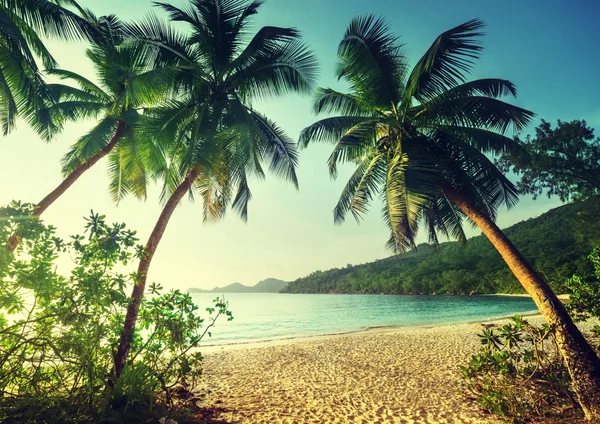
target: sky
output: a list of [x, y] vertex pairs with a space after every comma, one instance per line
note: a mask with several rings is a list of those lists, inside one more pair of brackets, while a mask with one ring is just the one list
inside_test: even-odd
[[[392, 31], [401, 37], [409, 63], [414, 64], [439, 33], [476, 17], [486, 21], [485, 49], [470, 78], [495, 77], [508, 79], [517, 85], [518, 97], [511, 102], [538, 114], [528, 132], [543, 119], [552, 121], [584, 119], [600, 133], [600, 80], [597, 75], [600, 64], [600, 54], [598, 49], [600, 4], [594, 0], [571, 2], [554, 0], [502, 1], [308, 0], [266, 0], [253, 22], [254, 31], [265, 25], [297, 27], [320, 61], [319, 85], [344, 89], [334, 78], [337, 45], [351, 19], [356, 15], [372, 13], [385, 17]], [[218, 223], [202, 224], [202, 203], [190, 203], [186, 197], [175, 212], [159, 246], [149, 272], [149, 279], [169, 288], [185, 289], [195, 287], [207, 289], [235, 282], [250, 285], [269, 277], [292, 280], [316, 271], [368, 262], [390, 256], [384, 245], [388, 237], [377, 202], [359, 226], [351, 217], [341, 226], [334, 225], [332, 211], [351, 168], [344, 168], [336, 181], [329, 178], [326, 161], [332, 146], [314, 144], [301, 152], [298, 173], [300, 190], [267, 174], [266, 181], [251, 181], [252, 194], [248, 222], [244, 223], [233, 212]], [[15, 199], [37, 203], [61, 181], [60, 160], [71, 144], [93, 126], [93, 121], [70, 124], [50, 143], [45, 143], [21, 121], [14, 133], [0, 139], [0, 205]], [[44, 221], [57, 227], [59, 235], [66, 237], [83, 231], [84, 218], [92, 210], [107, 215], [108, 222], [124, 222], [138, 233], [141, 244], [146, 241], [160, 212], [159, 188], [154, 186], [145, 202], [128, 197], [117, 206], [110, 200], [106, 164], [104, 160], [89, 171], [43, 215]], [[291, 96], [254, 105], [296, 139], [300, 131], [318, 118], [311, 112], [311, 97]], [[116, 14], [123, 20], [138, 19], [153, 10], [160, 14], [150, 0], [79, 0], [98, 15]], [[84, 55], [86, 44], [49, 41], [48, 46], [62, 68], [75, 71], [95, 81], [94, 71]], [[535, 216], [561, 204], [557, 199], [541, 198], [535, 201], [523, 195], [517, 207], [499, 213], [498, 222], [502, 228]], [[469, 236], [480, 235], [479, 229], [468, 229]]]

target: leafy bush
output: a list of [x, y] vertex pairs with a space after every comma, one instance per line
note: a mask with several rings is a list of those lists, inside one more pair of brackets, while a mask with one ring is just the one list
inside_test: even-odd
[[571, 293], [569, 302], [566, 307], [575, 320], [584, 320], [593, 317], [600, 317], [600, 247], [596, 247], [588, 257], [592, 269], [585, 273], [576, 274], [566, 282], [566, 286]]
[[[84, 422], [84, 417], [98, 417], [129, 409], [152, 409], [159, 401], [167, 406], [174, 405], [173, 388], [192, 386], [201, 374], [202, 355], [195, 349], [220, 315], [233, 319], [226, 302], [216, 298], [214, 307], [206, 308], [209, 316], [207, 321], [199, 316], [199, 309], [188, 294], [175, 290], [165, 293], [160, 285], [152, 284], [148, 289], [152, 296], [142, 303], [128, 364], [118, 380], [113, 377], [113, 359], [129, 299], [128, 294], [136, 280], [136, 274], [126, 271], [128, 265], [139, 258], [143, 251], [133, 231], [128, 230], [124, 224], [106, 224], [105, 216], [92, 213], [86, 220], [84, 235], [76, 235], [66, 242], [57, 237], [55, 228], [28, 218], [33, 206], [15, 202], [0, 211], [0, 420], [18, 413], [23, 414], [19, 422], [36, 422], [36, 408], [30, 408], [31, 417], [27, 418], [23, 406], [26, 402], [66, 406]], [[3, 247], [8, 238], [17, 232], [21, 241], [14, 254]], [[67, 274], [58, 274], [58, 269], [71, 268]]]
[[539, 326], [531, 325], [519, 315], [515, 315], [509, 323], [499, 328], [497, 332], [493, 329], [485, 329], [479, 335], [482, 346], [480, 353], [472, 356], [470, 362], [465, 366], [461, 367], [463, 376], [468, 382], [468, 390], [479, 402], [483, 408], [493, 413], [507, 418], [514, 422], [523, 422], [534, 416], [541, 417], [560, 416], [565, 417], [565, 411], [574, 411], [577, 406], [575, 395], [570, 386], [570, 376], [560, 356], [553, 331], [547, 325]]

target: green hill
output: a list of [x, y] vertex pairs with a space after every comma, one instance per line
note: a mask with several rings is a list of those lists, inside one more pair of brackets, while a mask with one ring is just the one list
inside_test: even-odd
[[[434, 293], [467, 294], [471, 292], [484, 293], [521, 293], [523, 290], [490, 242], [482, 235], [470, 239], [465, 248], [457, 242], [447, 242], [440, 245], [439, 252], [431, 245], [422, 244], [415, 250], [400, 256], [395, 256], [370, 263], [325, 271], [318, 271], [289, 283], [282, 293], [396, 293], [401, 294]], [[600, 197], [565, 205], [551, 210], [538, 217], [521, 222], [504, 230], [507, 235], [531, 263], [547, 280], [556, 291], [564, 292], [563, 282], [575, 273], [585, 271], [591, 265], [585, 258], [594, 246], [600, 243]]]
[[215, 287], [214, 289], [208, 290], [193, 288], [187, 290], [188, 293], [277, 293], [286, 287], [287, 283], [285, 281], [273, 278], [268, 278], [259, 282], [253, 286], [248, 286], [238, 283], [233, 283], [223, 287]]

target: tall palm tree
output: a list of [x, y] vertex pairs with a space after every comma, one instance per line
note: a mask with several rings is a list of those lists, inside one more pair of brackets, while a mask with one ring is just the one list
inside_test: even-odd
[[[45, 139], [49, 140], [62, 129], [65, 122], [93, 118], [98, 119], [96, 125], [86, 134], [79, 138], [63, 158], [64, 180], [37, 204], [31, 218], [38, 218], [51, 205], [89, 169], [101, 159], [109, 154], [110, 187], [114, 200], [119, 201], [127, 192], [143, 198], [146, 194], [146, 183], [152, 176], [149, 168], [162, 169], [164, 158], [160, 150], [152, 143], [153, 139], [145, 134], [143, 108], [152, 105], [165, 98], [172, 84], [172, 70], [168, 68], [153, 68], [153, 57], [148, 55], [148, 48], [137, 41], [122, 42], [121, 23], [113, 16], [101, 18], [104, 25], [103, 38], [98, 38], [86, 54], [94, 65], [98, 76], [99, 84], [73, 72], [60, 69], [46, 70], [49, 74], [75, 83], [78, 87], [58, 83], [46, 85], [53, 99], [50, 103], [36, 112], [32, 125]], [[18, 233], [14, 233], [6, 245], [11, 251], [18, 245]]]
[[334, 219], [339, 224], [350, 211], [358, 220], [367, 210], [370, 202], [379, 192], [383, 202], [383, 216], [391, 232], [389, 245], [399, 253], [412, 248], [420, 225], [424, 225], [432, 242], [437, 243], [438, 233], [466, 241], [461, 222], [465, 216], [482, 230], [502, 256], [516, 277], [531, 296], [547, 321], [555, 330], [562, 354], [573, 379], [574, 387], [587, 417], [600, 418], [600, 362], [551, 289], [495, 224], [496, 211], [501, 205], [512, 206], [517, 202], [517, 189], [495, 166], [485, 154], [498, 154], [519, 149], [518, 145], [503, 133], [510, 127], [519, 132], [530, 122], [533, 113], [499, 100], [505, 95], [517, 96], [514, 84], [502, 79], [481, 79], [467, 82], [465, 77], [483, 47], [477, 39], [484, 24], [478, 20], [472, 20], [442, 33], [412, 69], [408, 67], [397, 38], [391, 34], [385, 22], [372, 16], [353, 18], [339, 46], [337, 76], [349, 84], [350, 93], [343, 93], [327, 88], [319, 89], [315, 103], [315, 112], [334, 114], [304, 129], [300, 137], [301, 147], [312, 141], [334, 142], [335, 146], [329, 160], [330, 173], [335, 177], [338, 163], [352, 163], [356, 169], [346, 185], [334, 210]]
[[196, 193], [204, 200], [204, 219], [221, 218], [229, 205], [247, 219], [247, 205], [251, 197], [247, 175], [252, 174], [264, 178], [262, 163], [267, 160], [271, 171], [297, 185], [295, 170], [297, 159], [296, 144], [269, 119], [252, 108], [252, 100], [294, 92], [309, 93], [315, 86], [316, 60], [300, 40], [298, 32], [292, 28], [262, 27], [246, 45], [249, 18], [257, 13], [262, 1], [220, 0], [194, 0], [187, 6], [180, 8], [164, 3], [155, 3], [170, 14], [171, 21], [186, 22], [191, 28], [191, 34], [183, 39], [167, 28], [159, 31], [154, 19], [131, 29], [134, 35], [162, 48], [157, 60], [161, 63], [177, 62], [181, 70], [178, 82], [182, 95], [176, 100], [154, 111], [155, 118], [160, 124], [155, 133], [173, 141], [169, 150], [170, 163], [164, 174], [166, 203], [145, 247], [145, 256], [139, 263], [137, 280], [127, 312], [118, 350], [115, 359], [115, 377], [119, 377], [125, 366], [150, 265], [159, 242], [176, 207], [186, 193]]
[[69, 40], [85, 38], [93, 39], [96, 34], [94, 26], [80, 15], [86, 12], [73, 0], [0, 0], [0, 123], [4, 136], [14, 128], [17, 115], [29, 113], [36, 110], [44, 101], [48, 101], [50, 94], [45, 87], [40, 68], [36, 62], [38, 58], [45, 67], [57, 67], [56, 61], [44, 45], [41, 37]]

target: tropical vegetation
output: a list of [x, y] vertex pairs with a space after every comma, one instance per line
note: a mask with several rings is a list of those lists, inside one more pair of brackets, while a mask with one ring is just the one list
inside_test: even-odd
[[[200, 374], [202, 356], [194, 350], [218, 315], [231, 316], [226, 303], [218, 298], [207, 322], [200, 317], [188, 294], [174, 291], [165, 294], [159, 284], [147, 282], [151, 263], [173, 213], [186, 194], [202, 199], [204, 220], [220, 220], [230, 208], [247, 220], [251, 178], [263, 179], [267, 170], [297, 187], [298, 145], [276, 123], [254, 108], [255, 101], [293, 94], [314, 93], [318, 63], [297, 29], [264, 26], [251, 36], [250, 25], [263, 0], [191, 0], [178, 7], [166, 2], [153, 3], [171, 20], [167, 24], [153, 15], [129, 24], [112, 15], [98, 17], [72, 0], [0, 0], [0, 124], [5, 135], [15, 128], [16, 119], [21, 117], [48, 142], [68, 123], [94, 118], [95, 126], [77, 140], [63, 159], [64, 181], [37, 204], [13, 203], [0, 212], [0, 388], [2, 402], [0, 417], [35, 422], [54, 413], [56, 405], [70, 412], [57, 422], [129, 419], [126, 413], [173, 406], [175, 386], [184, 391]], [[566, 199], [591, 198], [585, 206], [597, 201], [598, 186], [590, 175], [597, 169], [598, 143], [584, 121], [559, 122], [556, 131], [543, 121], [534, 138], [510, 138], [506, 131], [522, 132], [532, 120], [533, 113], [502, 100], [517, 93], [513, 83], [496, 77], [467, 81], [467, 75], [482, 49], [479, 39], [484, 23], [474, 19], [442, 33], [411, 69], [398, 41], [383, 20], [370, 15], [353, 18], [339, 46], [337, 77], [349, 86], [348, 94], [328, 88], [316, 89], [315, 112], [329, 115], [302, 131], [300, 146], [322, 141], [335, 143], [328, 165], [333, 178], [344, 162], [357, 166], [334, 209], [334, 222], [341, 223], [350, 211], [359, 220], [376, 195], [381, 195], [384, 219], [390, 231], [389, 247], [400, 254], [415, 248], [418, 231], [424, 226], [433, 246], [447, 256], [454, 248], [440, 244], [440, 236], [465, 242], [464, 220], [478, 226], [498, 253], [487, 256], [496, 266], [500, 255], [515, 277], [496, 267], [497, 278], [503, 272], [512, 285], [516, 279], [531, 296], [546, 319], [571, 380], [571, 386], [587, 418], [600, 419], [600, 361], [548, 284], [522, 254], [494, 222], [499, 208], [516, 204], [519, 189], [535, 195], [545, 192]], [[90, 167], [108, 156], [110, 189], [115, 202], [129, 194], [145, 199], [149, 182], [161, 184], [163, 208], [145, 245], [123, 224], [107, 225], [104, 215], [90, 214], [84, 233], [63, 241], [38, 218]], [[59, 67], [43, 42], [50, 37], [65, 40], [83, 39], [91, 42], [86, 54], [97, 74], [96, 81]], [[555, 268], [578, 272], [565, 286], [580, 294], [592, 276], [570, 265], [578, 251], [552, 261]], [[67, 274], [58, 274], [57, 261], [68, 256], [75, 265]], [[575, 296], [572, 311], [579, 317], [588, 295]], [[448, 289], [434, 283], [424, 291], [462, 292], [462, 286]], [[41, 68], [64, 82], [47, 84]], [[515, 171], [522, 179], [516, 186], [503, 174]], [[398, 290], [397, 275], [386, 291]], [[122, 271], [137, 261], [137, 272]], [[588, 231], [583, 238], [589, 244], [595, 235]], [[32, 409], [40, 397], [49, 403]], [[574, 241], [561, 238], [559, 249]], [[408, 253], [407, 262], [420, 253]], [[461, 275], [448, 274], [458, 282]]]
[[[493, 328], [486, 328], [478, 335], [481, 343], [480, 353], [472, 356], [467, 364], [461, 367], [463, 375], [467, 382], [467, 395], [478, 402], [484, 409], [513, 423], [532, 422], [581, 422], [581, 411], [578, 407], [572, 383], [567, 366], [561, 357], [555, 332], [547, 325], [534, 325], [517, 314], [507, 324]], [[598, 331], [588, 334], [590, 343], [598, 347]]]
[[563, 201], [578, 200], [584, 199], [600, 194], [600, 138], [594, 136], [594, 129], [588, 126], [585, 120], [575, 120], [568, 122], [558, 121], [555, 129], [549, 122], [542, 120], [541, 124], [535, 129], [535, 136], [528, 135], [524, 140], [517, 137], [516, 141], [524, 148], [515, 154], [504, 154], [498, 160], [499, 167], [505, 172], [512, 172], [519, 176], [517, 186], [522, 194], [531, 194], [534, 198], [545, 193], [548, 197], [557, 196]]
[[359, 220], [375, 196], [380, 195], [383, 203], [383, 217], [390, 231], [388, 246], [400, 253], [415, 247], [415, 239], [420, 226], [424, 226], [430, 240], [437, 245], [439, 234], [466, 242], [462, 227], [463, 217], [478, 226], [498, 251], [519, 282], [530, 295], [549, 324], [555, 329], [560, 350], [567, 363], [579, 401], [587, 417], [600, 419], [600, 361], [550, 287], [494, 222], [500, 206], [514, 206], [518, 198], [518, 190], [487, 156], [516, 153], [523, 147], [504, 133], [510, 128], [519, 133], [530, 123], [533, 113], [505, 102], [500, 98], [517, 95], [516, 87], [508, 80], [489, 78], [467, 81], [466, 76], [483, 48], [478, 40], [484, 25], [479, 19], [472, 20], [441, 33], [411, 70], [408, 66], [397, 37], [392, 34], [383, 19], [369, 15], [353, 18], [339, 44], [336, 76], [347, 83], [351, 91], [344, 93], [328, 88], [319, 88], [314, 104], [315, 112], [331, 115], [305, 128], [300, 137], [301, 146], [306, 146], [312, 142], [329, 142], [335, 144], [328, 163], [331, 176], [336, 177], [339, 163], [351, 163], [357, 167], [345, 187], [334, 210], [334, 221], [341, 224], [349, 211]]
[[251, 193], [248, 182], [249, 175], [264, 179], [264, 162], [274, 174], [298, 186], [295, 168], [297, 164], [296, 144], [275, 123], [252, 107], [252, 100], [294, 93], [310, 93], [314, 87], [317, 60], [301, 40], [299, 32], [293, 28], [263, 27], [248, 41], [247, 29], [251, 19], [258, 11], [262, 1], [207, 0], [192, 2], [189, 7], [178, 8], [166, 3], [156, 3], [168, 13], [172, 21], [186, 23], [190, 29], [189, 35], [182, 36], [153, 18], [131, 26], [130, 33], [153, 48], [160, 48], [155, 56], [156, 66], [175, 65], [181, 72], [175, 77], [175, 88], [181, 95], [148, 112], [153, 121], [156, 138], [165, 142], [168, 161], [163, 174], [164, 188], [163, 193], [164, 207], [146, 244], [144, 254], [139, 263], [136, 282], [131, 297], [119, 346], [115, 356], [116, 377], [120, 375], [126, 364], [151, 262], [173, 212], [187, 192], [197, 194], [204, 202], [204, 220], [221, 219], [229, 206], [246, 220]]
[[17, 116], [27, 118], [46, 102], [52, 99], [52, 95], [47, 88], [39, 63], [48, 68], [56, 67], [57, 62], [44, 44], [43, 38], [57, 38], [62, 40], [93, 39], [96, 34], [96, 28], [80, 15], [86, 12], [73, 0], [1, 0], [0, 5], [0, 21], [2, 30], [0, 32], [0, 123], [3, 135], [7, 135], [15, 126]]
[[[391, 257], [373, 262], [314, 272], [306, 276], [290, 282], [283, 293], [375, 293], [404, 294], [458, 294], [523, 293], [522, 287], [487, 238], [481, 235], [469, 239], [465, 247], [459, 242], [443, 242], [438, 246], [424, 243], [404, 255]], [[600, 243], [600, 222], [595, 218], [600, 207], [600, 198], [596, 197], [584, 201], [568, 204], [551, 210], [538, 217], [521, 222], [503, 230], [528, 261], [544, 276], [556, 293], [573, 293], [573, 288], [578, 282], [572, 278], [575, 273], [581, 281], [590, 281], [593, 269], [588, 257], [590, 251]], [[582, 297], [593, 303], [598, 297], [588, 295]]]
[[[0, 390], [0, 422], [54, 422], [59, 423], [104, 422], [143, 422], [177, 403], [187, 402], [181, 396], [181, 389], [193, 386], [202, 373], [202, 356], [196, 348], [220, 315], [233, 319], [225, 301], [215, 299], [215, 305], [202, 314], [189, 295], [176, 290], [165, 292], [158, 283], [149, 288], [154, 297], [140, 304], [139, 325], [143, 331], [136, 332], [128, 364], [119, 379], [109, 378], [114, 372], [114, 351], [117, 347], [125, 312], [130, 300], [126, 292], [135, 284], [135, 274], [119, 270], [143, 256], [143, 247], [137, 243], [136, 233], [121, 223], [109, 224], [104, 216], [92, 212], [85, 220], [84, 234], [72, 236], [68, 242], [56, 236], [56, 229], [37, 220], [30, 220], [24, 225], [18, 219], [30, 214], [35, 205], [14, 203], [0, 210], [0, 241], [5, 242], [19, 224], [23, 240], [14, 252], [5, 252], [12, 260], [3, 257], [0, 266]], [[72, 269], [66, 274], [58, 273], [59, 264], [66, 257], [73, 261]]]
[[[469, 363], [461, 367], [464, 377], [468, 383], [467, 389], [471, 397], [477, 400], [486, 410], [515, 422], [524, 422], [532, 419], [547, 422], [564, 422], [568, 420], [579, 421], [581, 413], [575, 400], [576, 396], [567, 365], [560, 355], [555, 332], [546, 324], [539, 326], [531, 324], [521, 316], [517, 315], [507, 324], [493, 328], [486, 328], [479, 334], [481, 349], [479, 353], [471, 357]], [[599, 248], [595, 247], [587, 259], [588, 268], [581, 271], [568, 280], [566, 285], [571, 292], [570, 301], [566, 306], [575, 319], [579, 321], [600, 317], [600, 296], [599, 285], [600, 271]], [[598, 353], [600, 350], [600, 325], [588, 326], [588, 340]]]

